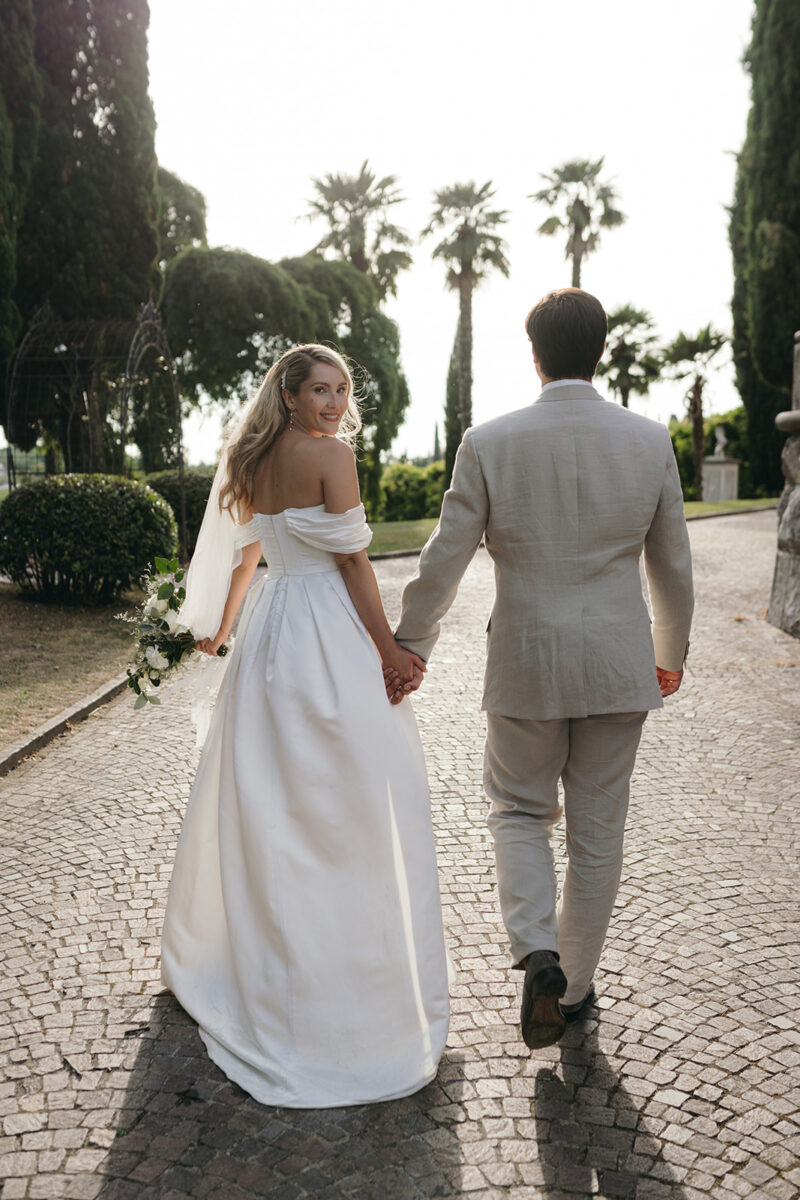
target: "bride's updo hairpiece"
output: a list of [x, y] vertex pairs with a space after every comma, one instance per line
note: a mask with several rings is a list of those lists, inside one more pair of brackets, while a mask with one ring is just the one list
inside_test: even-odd
[[318, 344], [304, 344], [285, 351], [270, 369], [228, 440], [223, 453], [227, 458], [226, 479], [219, 492], [219, 507], [229, 509], [239, 520], [246, 520], [252, 504], [256, 469], [263, 455], [289, 424], [290, 415], [283, 398], [284, 389], [296, 396], [300, 386], [311, 376], [315, 363], [323, 363], [333, 367], [341, 373], [347, 383], [348, 403], [336, 436], [351, 443], [362, 426], [351, 373], [346, 360], [336, 351]]

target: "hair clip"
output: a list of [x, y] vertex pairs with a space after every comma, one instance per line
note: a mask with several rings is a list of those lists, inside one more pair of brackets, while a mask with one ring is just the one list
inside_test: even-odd
[[287, 374], [286, 370], [284, 370], [281, 377], [281, 390], [285, 389], [286, 385], [286, 378]]

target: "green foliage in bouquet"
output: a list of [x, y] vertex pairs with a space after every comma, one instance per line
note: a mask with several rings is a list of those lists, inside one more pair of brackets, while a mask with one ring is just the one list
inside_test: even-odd
[[[196, 636], [189, 630], [183, 629], [179, 623], [179, 612], [185, 597], [185, 589], [182, 584], [185, 573], [179, 566], [177, 558], [167, 559], [157, 556], [154, 563], [157, 574], [148, 576], [146, 585], [147, 597], [138, 616], [130, 618], [121, 613], [119, 619], [128, 621], [136, 626], [136, 642], [132, 664], [127, 669], [128, 685], [137, 695], [133, 710], [144, 708], [147, 703], [160, 704], [159, 698], [152, 693], [151, 688], [158, 688], [166, 675], [178, 667], [195, 652]], [[224, 657], [228, 652], [228, 647], [224, 645], [217, 650], [217, 656]]]
[[137, 482], [114, 476], [75, 474], [49, 477], [15, 488], [0, 508], [0, 570], [25, 592], [45, 602], [68, 604], [106, 604], [141, 580], [158, 550], [168, 547], [173, 554], [177, 549], [177, 530], [170, 507], [162, 497]]
[[[215, 473], [214, 468], [185, 468], [184, 473], [184, 490], [186, 513], [187, 552], [189, 556], [193, 554]], [[145, 483], [166, 499], [178, 520], [180, 512], [180, 485], [179, 472], [175, 470], [164, 470], [147, 475]]]

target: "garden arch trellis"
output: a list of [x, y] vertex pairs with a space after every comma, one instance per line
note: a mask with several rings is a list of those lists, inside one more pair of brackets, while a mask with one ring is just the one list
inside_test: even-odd
[[[77, 435], [84, 439], [84, 458], [90, 470], [111, 470], [125, 475], [132, 399], [136, 391], [152, 382], [152, 366], [166, 374], [171, 438], [168, 449], [179, 475], [180, 512], [176, 514], [180, 529], [181, 556], [186, 558], [186, 531], [181, 403], [175, 367], [160, 314], [151, 299], [143, 305], [136, 322], [106, 321], [64, 322], [47, 303], [36, 311], [8, 367], [6, 392], [6, 429], [9, 488], [17, 485], [14, 449], [30, 438], [31, 416], [56, 399], [65, 433], [65, 469], [72, 472], [70, 457], [75, 421], [82, 423]], [[105, 414], [116, 432], [115, 446], [105, 445], [105, 432], [93, 403], [100, 380], [104, 389], [120, 396], [114, 412]]]

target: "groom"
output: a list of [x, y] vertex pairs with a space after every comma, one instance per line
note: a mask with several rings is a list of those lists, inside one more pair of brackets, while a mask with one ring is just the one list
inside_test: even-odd
[[[492, 804], [489, 822], [495, 845], [499, 896], [514, 965], [525, 971], [521, 1014], [522, 1036], [531, 1049], [554, 1043], [593, 995], [593, 974], [599, 960], [619, 884], [630, 780], [645, 715], [681, 686], [693, 605], [690, 553], [678, 473], [667, 428], [604, 400], [591, 384], [604, 347], [608, 319], [598, 299], [570, 287], [548, 294], [531, 310], [525, 322], [542, 391], [535, 402], [465, 432], [437, 528], [422, 552], [417, 573], [405, 589], [397, 641], [427, 660], [463, 574], [483, 538], [495, 565], [496, 595], [489, 625], [483, 706], [488, 715], [483, 784]], [[559, 817], [558, 781], [563, 783], [568, 863], [558, 912], [550, 830]], [[642, 552], [652, 600], [652, 628], [643, 594], [639, 563]]]

